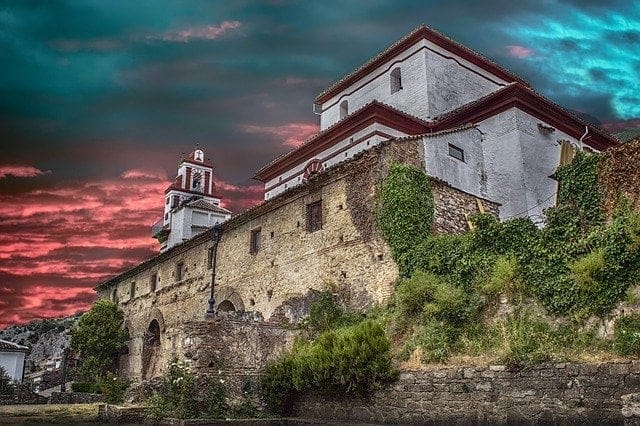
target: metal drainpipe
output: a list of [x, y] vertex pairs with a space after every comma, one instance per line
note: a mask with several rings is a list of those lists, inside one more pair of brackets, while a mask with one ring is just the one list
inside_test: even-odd
[[215, 303], [215, 296], [214, 298], [215, 290], [216, 267], [217, 257], [217, 252], [218, 244], [220, 240], [222, 233], [222, 227], [216, 225], [214, 227], [212, 253], [212, 267], [211, 284], [210, 297], [208, 302], [209, 306], [205, 314], [205, 319], [211, 319], [216, 316]]

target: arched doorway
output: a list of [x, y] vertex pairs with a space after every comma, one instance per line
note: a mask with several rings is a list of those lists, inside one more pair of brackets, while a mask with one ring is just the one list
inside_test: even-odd
[[160, 367], [158, 361], [160, 357], [161, 347], [161, 336], [162, 332], [160, 322], [162, 322], [155, 318], [150, 321], [144, 336], [143, 338], [142, 369], [143, 379], [149, 379], [155, 377]]
[[225, 313], [235, 312], [236, 308], [232, 302], [228, 300], [225, 300], [219, 304], [218, 307], [218, 312]]

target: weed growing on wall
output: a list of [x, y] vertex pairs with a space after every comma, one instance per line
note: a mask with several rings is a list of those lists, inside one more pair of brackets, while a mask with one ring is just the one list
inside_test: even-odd
[[[479, 334], [470, 331], [499, 297], [507, 297], [516, 305], [528, 297], [539, 301], [548, 313], [580, 322], [589, 316], [606, 316], [625, 295], [630, 286], [640, 282], [640, 214], [622, 206], [608, 223], [600, 207], [602, 196], [597, 185], [598, 157], [578, 153], [572, 164], [560, 168], [556, 174], [559, 184], [558, 206], [546, 210], [546, 226], [540, 230], [530, 220], [521, 218], [500, 222], [489, 215], [478, 215], [472, 218], [476, 229], [463, 235], [434, 236], [429, 232], [433, 215], [433, 200], [426, 201], [428, 179], [423, 172], [404, 166], [393, 166], [388, 177], [380, 186], [377, 221], [398, 265], [403, 278], [398, 285], [392, 307], [391, 331], [405, 338], [404, 356], [419, 346], [424, 361], [443, 361], [452, 353], [465, 346], [484, 346], [489, 339], [475, 345]], [[534, 321], [527, 311], [517, 310], [500, 325], [501, 329], [486, 327], [485, 334], [493, 333], [493, 344], [499, 346], [506, 362], [528, 364], [543, 360], [555, 345], [564, 343], [544, 321]], [[418, 202], [409, 202], [417, 193], [422, 195]], [[577, 343], [565, 339], [564, 344], [573, 345]]]
[[[392, 364], [391, 344], [379, 322], [372, 319], [365, 319], [353, 325], [342, 325], [321, 332], [315, 339], [298, 341], [291, 353], [265, 367], [262, 378], [262, 387], [263, 397], [270, 410], [277, 413], [285, 414], [289, 412], [295, 392], [313, 390], [325, 393], [331, 393], [363, 395], [382, 384], [394, 379], [396, 374]], [[326, 299], [314, 308], [318, 315], [323, 310], [328, 313], [335, 312], [334, 307]], [[344, 324], [340, 319], [333, 324]]]

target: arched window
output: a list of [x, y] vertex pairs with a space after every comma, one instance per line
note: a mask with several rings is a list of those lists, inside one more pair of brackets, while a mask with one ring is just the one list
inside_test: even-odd
[[154, 318], [149, 325], [147, 332], [146, 338], [147, 342], [147, 346], [151, 347], [160, 345], [160, 327], [158, 321]]
[[390, 82], [391, 92], [392, 94], [402, 89], [401, 70], [399, 67], [395, 67], [397, 68], [393, 69], [390, 75]]
[[348, 115], [348, 102], [349, 101], [345, 100], [340, 103], [340, 120]]
[[232, 302], [231, 303], [229, 300], [225, 300], [219, 304], [218, 307], [218, 311], [221, 312], [232, 312], [236, 311], [236, 309]]

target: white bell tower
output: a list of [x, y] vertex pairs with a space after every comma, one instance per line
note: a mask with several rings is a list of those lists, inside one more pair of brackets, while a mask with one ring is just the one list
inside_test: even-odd
[[165, 198], [163, 218], [152, 227], [152, 235], [161, 243], [161, 252], [166, 250], [189, 239], [205, 230], [230, 218], [232, 213], [220, 206], [220, 196], [215, 194], [215, 186], [213, 176], [213, 164], [206, 158], [204, 152], [197, 144], [195, 149], [188, 155], [183, 157], [178, 166], [178, 172], [174, 181], [165, 191]]

